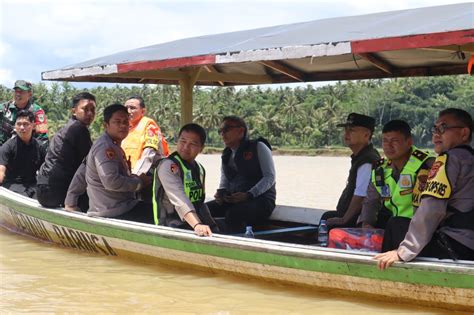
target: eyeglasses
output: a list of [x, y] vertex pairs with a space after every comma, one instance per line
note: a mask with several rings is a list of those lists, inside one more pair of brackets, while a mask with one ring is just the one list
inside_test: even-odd
[[449, 126], [445, 124], [442, 124], [438, 126], [433, 126], [431, 129], [431, 133], [433, 134], [437, 134], [441, 135], [445, 133], [448, 129], [462, 128], [466, 128], [463, 126]]
[[221, 133], [225, 133], [234, 128], [239, 128], [242, 126], [223, 126], [223, 127], [218, 129], [218, 133], [221, 134]]

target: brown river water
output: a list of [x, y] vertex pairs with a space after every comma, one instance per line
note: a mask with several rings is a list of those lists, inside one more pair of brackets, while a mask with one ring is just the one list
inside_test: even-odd
[[[234, 276], [191, 270], [164, 265], [146, 264], [115, 258], [94, 255], [60, 247], [10, 233], [0, 227], [0, 313], [85, 313], [89, 314], [118, 313], [201, 314], [403, 314], [430, 314], [453, 313], [446, 310], [383, 302], [342, 295], [330, 290], [321, 291], [299, 288], [289, 285], [262, 282], [257, 280], [241, 279]], [[328, 209], [333, 209], [344, 186], [350, 164], [349, 157], [310, 157], [276, 156], [278, 204], [283, 204]], [[220, 168], [220, 159], [218, 155], [202, 155], [197, 158], [207, 169], [206, 187], [209, 195], [213, 194], [218, 185]]]

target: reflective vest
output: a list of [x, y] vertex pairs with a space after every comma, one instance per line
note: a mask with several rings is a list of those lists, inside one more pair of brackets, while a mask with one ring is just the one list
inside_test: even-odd
[[[140, 158], [145, 148], [148, 147], [152, 148], [158, 152], [162, 148], [163, 152], [159, 152], [166, 156], [168, 155], [168, 146], [166, 140], [162, 135], [159, 127], [153, 119], [143, 116], [135, 128], [130, 130], [128, 136], [122, 141], [121, 146], [125, 152], [126, 156], [130, 161], [132, 170], [134, 168], [136, 163]], [[159, 142], [161, 138], [161, 147]]]
[[[196, 168], [188, 168], [187, 163], [181, 159], [176, 151], [167, 158], [169, 159], [179, 166], [180, 176], [183, 181], [184, 191], [186, 195], [196, 209], [200, 208], [205, 199], [205, 168], [195, 160]], [[156, 186], [159, 180], [157, 176], [158, 171], [155, 171], [153, 185], [153, 207], [154, 221], [157, 226], [159, 224], [160, 212], [158, 201], [156, 197], [157, 193], [157, 189], [164, 189]], [[193, 174], [193, 169], [194, 171], [194, 177]]]
[[419, 206], [421, 196], [429, 171], [428, 169], [421, 169], [422, 166], [429, 157], [431, 156], [413, 146], [411, 156], [401, 171], [397, 183], [392, 176], [393, 169], [390, 166], [391, 160], [381, 160], [377, 166], [372, 172], [372, 182], [380, 195], [384, 200], [384, 206], [392, 212], [393, 216], [412, 218], [414, 212], [414, 208]]

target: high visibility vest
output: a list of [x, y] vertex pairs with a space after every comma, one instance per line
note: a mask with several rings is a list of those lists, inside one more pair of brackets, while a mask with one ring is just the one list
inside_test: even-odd
[[[132, 169], [134, 168], [136, 163], [140, 158], [145, 148], [150, 147], [158, 151], [159, 151], [162, 146], [163, 153], [166, 157], [168, 154], [168, 146], [164, 137], [162, 136], [160, 128], [153, 119], [144, 116], [137, 125], [136, 127], [130, 130], [128, 136], [122, 141], [121, 146], [125, 152], [126, 156], [130, 161]], [[161, 138], [161, 147], [159, 142]]]
[[[184, 191], [186, 195], [197, 210], [205, 200], [205, 170], [203, 166], [195, 160], [197, 166], [195, 172], [198, 176], [193, 176], [192, 169], [187, 167], [185, 163], [176, 152], [167, 157], [179, 166], [180, 176], [183, 181]], [[158, 167], [154, 174], [153, 189], [153, 209], [154, 221], [157, 226], [159, 224], [160, 212], [157, 196], [157, 189], [161, 188], [156, 186], [159, 180], [157, 175], [158, 171]]]
[[414, 212], [414, 208], [419, 206], [421, 195], [429, 170], [427, 169], [421, 169], [421, 167], [429, 157], [431, 156], [413, 146], [412, 149], [412, 154], [400, 173], [397, 183], [392, 176], [391, 160], [385, 160], [376, 167], [372, 172], [372, 182], [381, 196], [384, 200], [384, 206], [392, 212], [393, 216], [412, 218]]

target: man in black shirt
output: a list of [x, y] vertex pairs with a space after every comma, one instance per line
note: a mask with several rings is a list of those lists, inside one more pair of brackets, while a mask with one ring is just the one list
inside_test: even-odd
[[45, 152], [38, 140], [32, 137], [35, 126], [35, 116], [31, 111], [25, 110], [19, 110], [16, 117], [15, 128], [17, 136], [6, 141], [0, 148], [0, 185], [6, 188], [31, 198], [35, 198], [36, 173], [40, 166], [43, 162], [45, 157]]
[[[38, 200], [42, 206], [53, 208], [63, 206], [66, 196], [68, 188], [77, 169], [90, 150], [92, 143], [88, 127], [93, 122], [95, 115], [96, 104], [94, 95], [87, 92], [82, 92], [73, 97], [72, 102], [72, 116], [65, 126], [58, 131], [51, 140], [44, 163], [39, 170], [37, 179], [38, 181], [37, 190]], [[88, 201], [85, 195], [79, 202], [80, 208], [85, 212], [88, 207]]]

